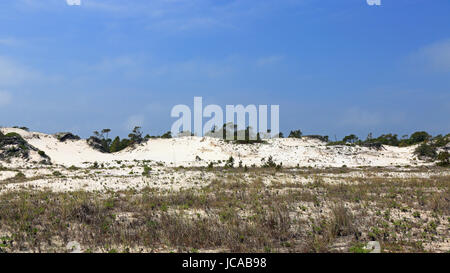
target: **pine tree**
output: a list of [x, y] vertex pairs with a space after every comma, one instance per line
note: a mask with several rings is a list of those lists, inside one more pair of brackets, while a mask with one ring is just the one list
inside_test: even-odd
[[113, 141], [110, 147], [110, 152], [113, 153], [119, 151], [120, 151], [121, 145], [121, 141], [119, 136], [117, 136]]

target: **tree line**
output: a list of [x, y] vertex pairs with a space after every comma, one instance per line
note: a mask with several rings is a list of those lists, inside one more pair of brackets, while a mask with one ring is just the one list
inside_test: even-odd
[[107, 128], [100, 131], [94, 131], [93, 133], [94, 135], [89, 138], [100, 144], [102, 147], [102, 151], [110, 153], [114, 153], [122, 150], [128, 147], [133, 145], [142, 143], [149, 139], [156, 138], [172, 138], [171, 132], [169, 131], [164, 134], [160, 136], [151, 136], [148, 134], [143, 136], [142, 128], [140, 126], [136, 126], [128, 136], [128, 138], [121, 139], [118, 135], [113, 139], [109, 138], [109, 134], [112, 130]]

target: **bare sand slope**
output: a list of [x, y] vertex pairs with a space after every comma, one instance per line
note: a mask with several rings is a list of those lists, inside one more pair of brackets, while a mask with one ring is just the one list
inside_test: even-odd
[[90, 147], [85, 140], [68, 140], [62, 143], [53, 135], [35, 132], [29, 132], [14, 128], [1, 128], [2, 133], [17, 132], [30, 144], [46, 153], [51, 159], [53, 163], [68, 166], [81, 166], [87, 164], [107, 162], [118, 160], [132, 161], [137, 160], [146, 160], [159, 161], [169, 165], [178, 166], [204, 166], [210, 162], [225, 161], [232, 155], [237, 165], [240, 160], [245, 165], [260, 165], [271, 156], [276, 163], [283, 163], [283, 166], [340, 167], [344, 165], [349, 167], [366, 166], [373, 166], [422, 165], [426, 163], [417, 159], [413, 153], [415, 146], [401, 148], [397, 147], [385, 146], [380, 150], [363, 147], [341, 146], [327, 146], [324, 142], [314, 139], [272, 139], [263, 144], [256, 144], [250, 145], [236, 144], [219, 139], [207, 137], [186, 137], [171, 139], [151, 139], [147, 142], [113, 154], [102, 153]]

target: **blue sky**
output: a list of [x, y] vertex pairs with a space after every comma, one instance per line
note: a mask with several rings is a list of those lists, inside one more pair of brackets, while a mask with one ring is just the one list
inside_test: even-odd
[[193, 105], [193, 96], [203, 96], [205, 104], [257, 104], [280, 104], [280, 128], [286, 133], [291, 129], [300, 129], [307, 134], [324, 134], [340, 138], [349, 133], [355, 133], [365, 138], [369, 132], [376, 134], [392, 132], [402, 135], [421, 129], [433, 134], [450, 133], [450, 0], [381, 0], [382, 6], [368, 6], [365, 0], [154, 0], [82, 0], [81, 6], [68, 6], [65, 0], [1, 0], [0, 5], [0, 126], [25, 125], [33, 130], [51, 133], [70, 130], [86, 138], [93, 130], [112, 128], [112, 134], [124, 136], [133, 125], [142, 125], [145, 132], [154, 135], [168, 131], [175, 120], [170, 117], [170, 109], [177, 104]]

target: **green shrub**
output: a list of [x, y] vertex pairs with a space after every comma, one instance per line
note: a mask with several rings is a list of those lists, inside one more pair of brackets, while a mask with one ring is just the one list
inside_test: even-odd
[[9, 132], [11, 133], [8, 133], [4, 136], [7, 137], [16, 137], [22, 139], [21, 135], [17, 133], [13, 132]]
[[15, 176], [14, 178], [17, 180], [22, 180], [26, 179], [25, 173], [24, 175], [22, 172], [18, 172]]
[[44, 151], [40, 150], [39, 149], [38, 154], [42, 157], [47, 158], [48, 157]]
[[75, 171], [79, 169], [79, 168], [73, 165], [69, 167], [68, 170], [73, 171]]
[[431, 139], [431, 135], [424, 131], [420, 131], [412, 134], [410, 138], [410, 142], [411, 144], [415, 144], [423, 142]]
[[307, 137], [313, 139], [317, 139], [323, 142], [329, 142], [329, 136], [317, 135], [306, 135], [303, 137]]
[[447, 145], [450, 141], [450, 135], [442, 136], [443, 135], [438, 135], [432, 139], [433, 144], [437, 147], [443, 147]]
[[233, 168], [234, 166], [234, 161], [235, 161], [233, 157], [231, 155], [230, 157], [225, 164], [225, 168]]
[[370, 250], [366, 249], [364, 244], [362, 243], [358, 243], [354, 244], [351, 248], [350, 246], [349, 251], [351, 253], [370, 253]]
[[146, 165], [144, 165], [144, 169], [142, 175], [145, 176], [149, 176], [150, 174], [150, 170], [151, 172], [152, 168]]
[[420, 145], [415, 149], [414, 154], [418, 156], [423, 158], [423, 157], [427, 158], [434, 159], [437, 157], [437, 152], [435, 147], [429, 144], [424, 143]]
[[369, 139], [364, 142], [368, 143], [380, 143], [383, 145], [398, 146], [400, 142], [396, 134], [384, 134], [374, 139]]
[[436, 163], [440, 166], [445, 166], [443, 167], [450, 166], [450, 153], [446, 152], [441, 152], [437, 157], [438, 163]]
[[207, 167], [209, 169], [213, 169], [214, 165], [214, 163], [212, 162], [210, 162]]
[[346, 142], [342, 141], [337, 141], [333, 142], [329, 142], [325, 145], [329, 146], [344, 145], [346, 145]]
[[165, 138], [168, 139], [172, 138], [172, 136], [171, 131], [169, 131], [167, 132], [161, 136], [161, 138]]
[[346, 143], [350, 142], [351, 143], [355, 143], [359, 138], [354, 134], [350, 134], [352, 135], [345, 136], [342, 141]]
[[282, 163], [278, 164], [275, 163], [272, 156], [269, 156], [269, 157], [266, 162], [265, 158], [264, 158], [260, 161], [263, 163], [262, 166], [264, 168], [277, 168], [275, 169], [280, 170], [282, 167]]
[[290, 133], [288, 137], [291, 138], [300, 138], [302, 137], [302, 133], [301, 130], [293, 130], [295, 131], [290, 131]]

